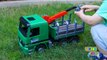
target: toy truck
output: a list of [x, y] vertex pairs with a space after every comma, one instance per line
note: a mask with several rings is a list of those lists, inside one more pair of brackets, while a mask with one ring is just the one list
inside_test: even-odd
[[[84, 21], [83, 23], [79, 25], [76, 21], [72, 24], [71, 21], [71, 15], [70, 13], [69, 18], [68, 20], [64, 20], [64, 15], [66, 15], [68, 11], [73, 10], [71, 9], [76, 9], [78, 11], [80, 7], [74, 6], [76, 7], [72, 7], [64, 11], [58, 13], [52, 16], [44, 16], [42, 17], [36, 14], [35, 15], [25, 16], [20, 17], [20, 22], [18, 30], [18, 36], [19, 40], [18, 42], [21, 49], [24, 53], [25, 54], [30, 54], [35, 51], [40, 51], [40, 52], [44, 51], [44, 49], [52, 47], [56, 42], [59, 43], [61, 42], [63, 45], [63, 42], [68, 42], [74, 40], [78, 40], [79, 38], [78, 39], [78, 34], [83, 33], [84, 31]], [[56, 19], [61, 18], [62, 16], [62, 18], [61, 22], [57, 21], [55, 21]]]

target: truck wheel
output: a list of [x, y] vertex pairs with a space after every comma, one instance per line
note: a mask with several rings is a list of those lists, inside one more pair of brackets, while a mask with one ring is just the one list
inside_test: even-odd
[[65, 41], [63, 41], [61, 46], [64, 47], [68, 46], [67, 45], [67, 42]]
[[79, 41], [79, 36], [75, 35], [77, 36], [73, 36], [70, 38], [70, 42], [73, 43], [78, 43]]
[[66, 39], [62, 39], [59, 44], [61, 45], [59, 46], [66, 47], [67, 46], [67, 42]]
[[38, 45], [35, 50], [40, 53], [43, 53], [44, 52], [46, 48], [45, 44], [41, 45]]

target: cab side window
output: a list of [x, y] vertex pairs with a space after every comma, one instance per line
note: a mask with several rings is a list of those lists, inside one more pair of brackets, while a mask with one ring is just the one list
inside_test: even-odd
[[31, 29], [30, 33], [30, 37], [32, 37], [38, 35], [39, 35], [40, 30], [39, 26], [38, 28]]

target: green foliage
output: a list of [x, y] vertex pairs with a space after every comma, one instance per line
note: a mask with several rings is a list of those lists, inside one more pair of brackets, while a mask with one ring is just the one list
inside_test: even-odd
[[[7, 8], [0, 8], [0, 35], [1, 33], [0, 38], [0, 60], [88, 60], [87, 53], [86, 51], [85, 53], [84, 47], [89, 46], [95, 46], [91, 37], [90, 30], [90, 28], [87, 24], [86, 26], [84, 34], [81, 34], [80, 37], [80, 42], [77, 44], [72, 43], [67, 45], [66, 47], [56, 46], [50, 49], [46, 49], [46, 50], [47, 51], [42, 54], [36, 53], [32, 54], [34, 55], [28, 56], [23, 55], [20, 50], [18, 44], [18, 39], [17, 35], [18, 35], [17, 33], [19, 21], [19, 17], [25, 15], [39, 14], [41, 16], [46, 15], [50, 15], [50, 16], [55, 14], [56, 13], [66, 9], [72, 6], [70, 5], [72, 4], [65, 4], [57, 3], [53, 3], [55, 4], [39, 5], [40, 6], [36, 5], [32, 6], [14, 7], [10, 8], [11, 7]], [[79, 20], [79, 21], [81, 20], [77, 17], [76, 16], [77, 20]], [[93, 13], [88, 13], [91, 14]]]

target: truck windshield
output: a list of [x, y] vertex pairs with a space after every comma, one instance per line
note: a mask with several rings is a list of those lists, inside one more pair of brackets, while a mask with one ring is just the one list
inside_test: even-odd
[[20, 22], [19, 29], [22, 34], [26, 37], [27, 37], [27, 33], [28, 27], [27, 27], [23, 24]]

